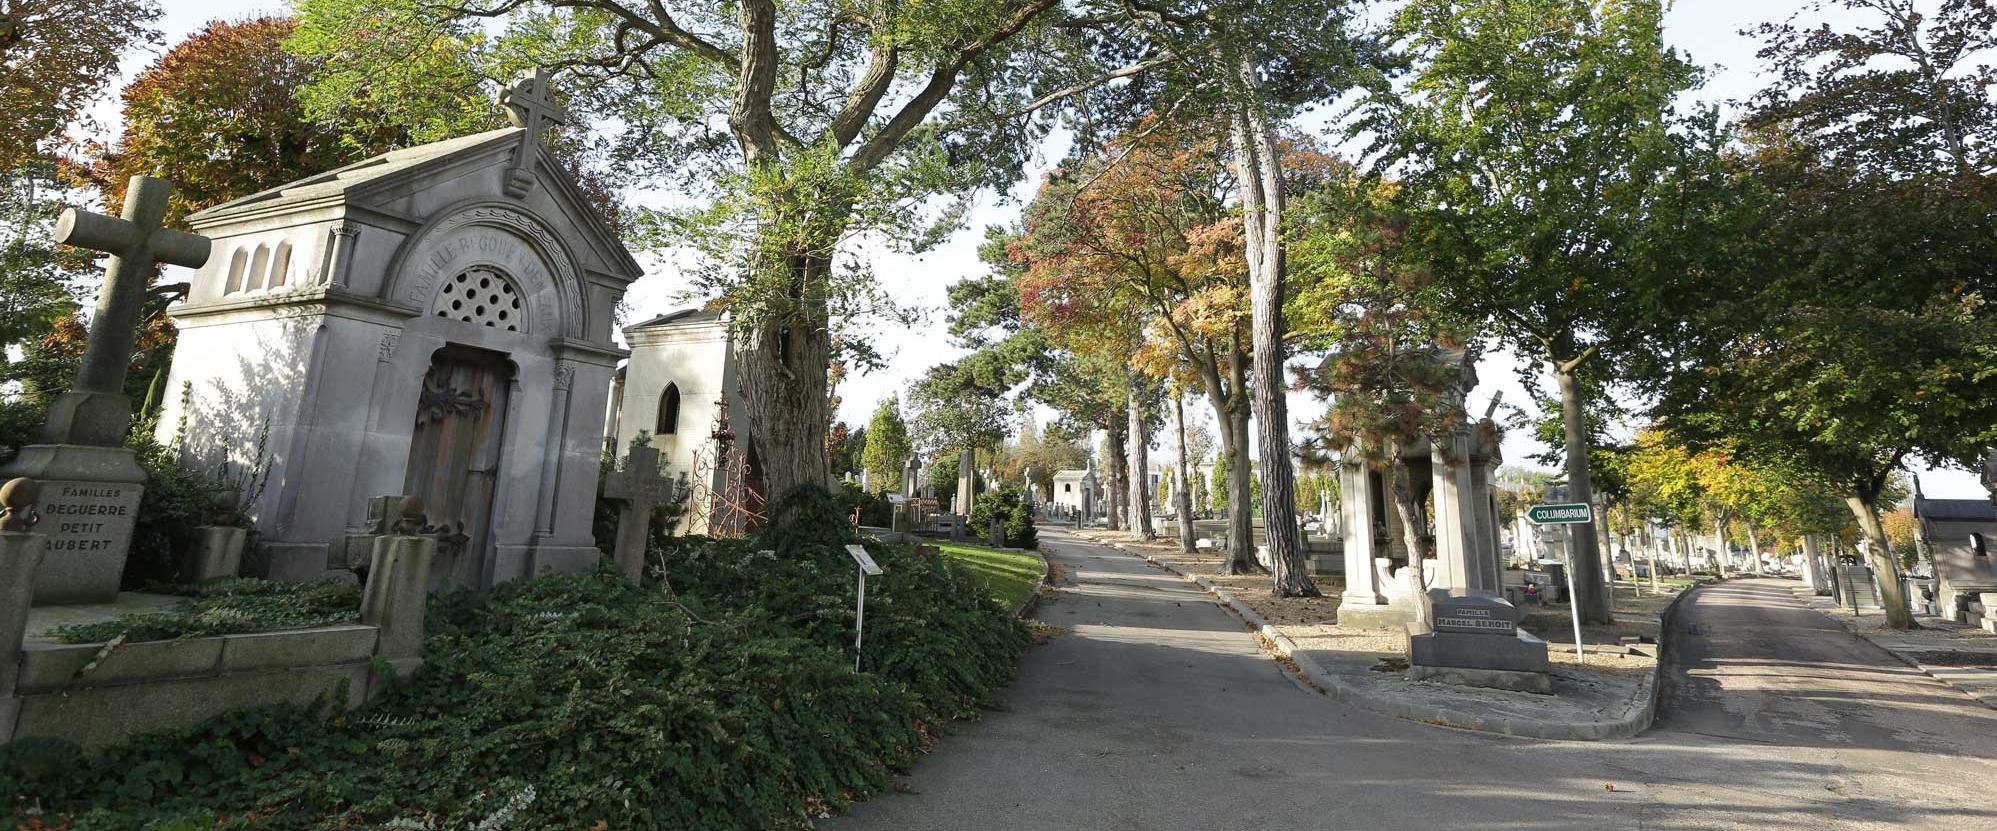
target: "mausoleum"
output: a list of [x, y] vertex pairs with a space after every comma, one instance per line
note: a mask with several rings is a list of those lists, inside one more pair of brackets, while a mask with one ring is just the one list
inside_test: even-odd
[[591, 532], [610, 374], [625, 352], [612, 342], [613, 311], [641, 269], [541, 140], [543, 124], [559, 118], [538, 73], [518, 80], [501, 96], [515, 126], [390, 153], [198, 212], [189, 218], [194, 230], [213, 240], [214, 254], [193, 276], [188, 297], [171, 311], [180, 339], [166, 389], [159, 439], [178, 442], [185, 462], [197, 467], [268, 465], [268, 482], [248, 507], [260, 537], [247, 571], [271, 577], [310, 578], [364, 562], [381, 519], [369, 520], [369, 501], [388, 495], [421, 496], [431, 525], [448, 530], [436, 570], [455, 584], [481, 587], [531, 574], [592, 568], [599, 556]]

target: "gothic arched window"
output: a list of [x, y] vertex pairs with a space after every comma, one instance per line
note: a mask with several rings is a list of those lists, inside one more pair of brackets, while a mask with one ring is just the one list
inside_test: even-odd
[[680, 393], [675, 383], [669, 383], [661, 395], [654, 435], [676, 435], [680, 409]]

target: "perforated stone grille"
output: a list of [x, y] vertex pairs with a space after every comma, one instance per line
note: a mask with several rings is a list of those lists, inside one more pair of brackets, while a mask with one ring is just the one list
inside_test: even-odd
[[443, 285], [435, 303], [434, 315], [511, 331], [519, 331], [522, 318], [522, 303], [517, 290], [506, 277], [491, 269], [475, 268], [458, 274]]

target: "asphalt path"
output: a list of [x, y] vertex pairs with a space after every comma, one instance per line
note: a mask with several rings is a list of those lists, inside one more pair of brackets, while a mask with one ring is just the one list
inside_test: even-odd
[[1427, 726], [1352, 709], [1302, 688], [1265, 654], [1242, 624], [1189, 584], [1132, 556], [1046, 528], [1041, 538], [1064, 583], [1036, 616], [1064, 632], [1028, 654], [1000, 709], [951, 731], [898, 787], [818, 826], [835, 831], [941, 829], [1693, 829], [1997, 828], [1997, 712], [1861, 654], [1839, 654], [1841, 630], [1812, 626], [1776, 581], [1708, 589], [1685, 606], [1686, 636], [1661, 727], [1635, 740], [1601, 743], [1531, 741]]

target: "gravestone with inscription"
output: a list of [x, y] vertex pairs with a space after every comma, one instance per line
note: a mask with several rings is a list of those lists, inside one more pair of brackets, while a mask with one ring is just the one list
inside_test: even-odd
[[122, 446], [132, 418], [131, 401], [123, 391], [144, 299], [159, 262], [197, 269], [209, 259], [209, 239], [160, 227], [172, 189], [168, 181], [137, 175], [130, 180], [121, 218], [72, 209], [64, 211], [57, 228], [57, 242], [110, 254], [92, 319], [85, 354], [72, 388], [54, 400], [38, 443], [24, 447], [0, 475], [0, 479], [31, 476], [40, 483], [39, 511], [44, 520], [39, 530], [48, 537], [47, 558], [37, 575], [32, 601], [38, 605], [114, 601], [132, 538], [145, 477], [132, 452]]
[[420, 497], [430, 523], [450, 530], [449, 555], [440, 551], [440, 580], [476, 587], [547, 571], [590, 570], [598, 560], [592, 525], [611, 374], [625, 354], [611, 336], [617, 303], [641, 269], [544, 141], [546, 127], [562, 119], [549, 78], [535, 71], [508, 85], [500, 100], [514, 126], [396, 151], [197, 212], [189, 225], [214, 240], [214, 257], [192, 277], [187, 299], [171, 310], [180, 341], [164, 392], [160, 439], [178, 438], [183, 461], [196, 469], [264, 464], [269, 482], [246, 511], [255, 524], [257, 547], [244, 555], [244, 572], [266, 577], [315, 578], [365, 562], [380, 520], [369, 521], [369, 502], [387, 494]]
[[1411, 679], [1543, 693], [1552, 692], [1546, 642], [1519, 629], [1520, 610], [1498, 595], [1476, 591], [1437, 589], [1430, 590], [1431, 626], [1409, 622], [1407, 642]]

